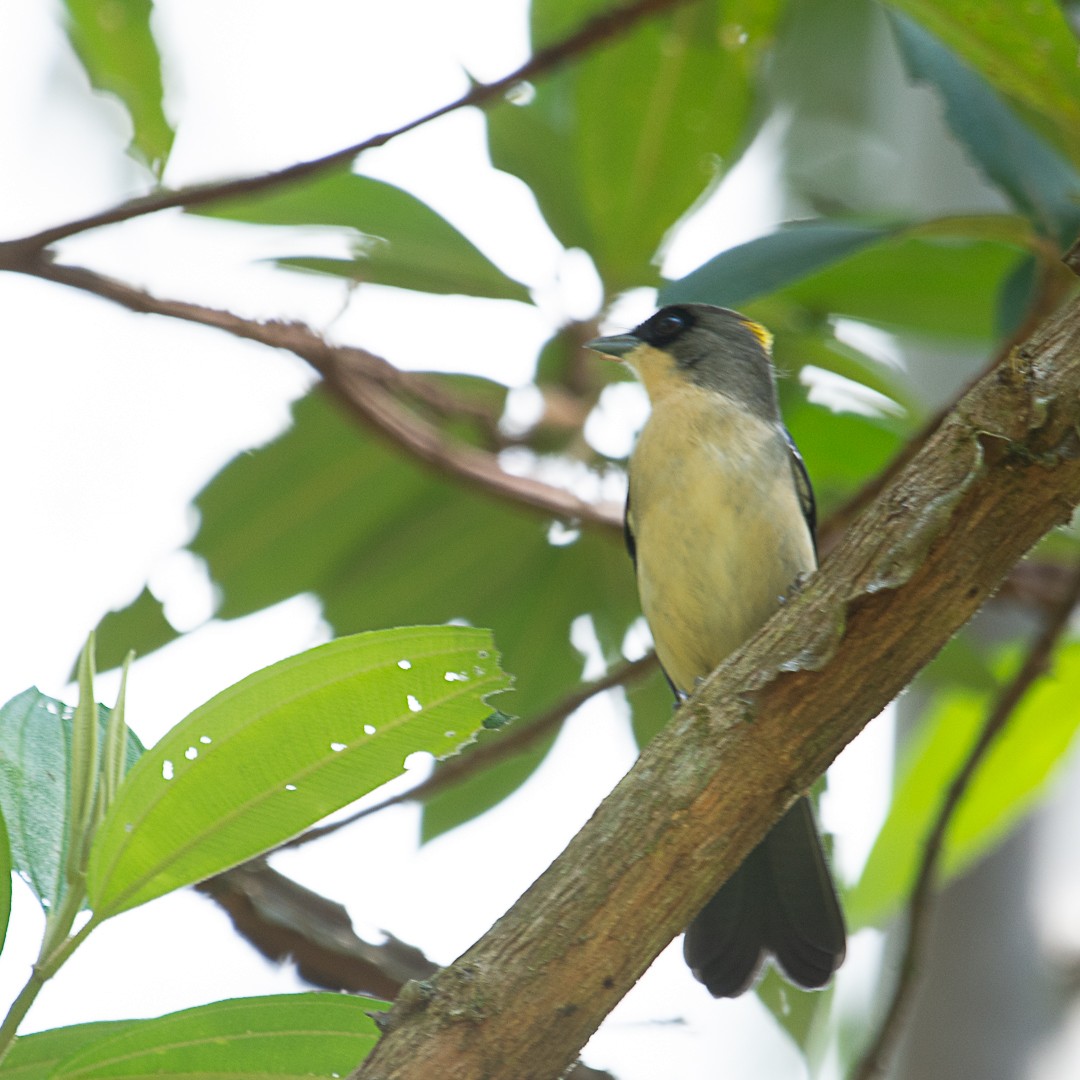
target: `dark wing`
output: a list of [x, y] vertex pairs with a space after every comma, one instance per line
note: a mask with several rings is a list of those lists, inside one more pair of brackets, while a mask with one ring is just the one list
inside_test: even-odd
[[816, 554], [817, 548], [816, 526], [817, 522], [815, 498], [810, 480], [803, 460], [790, 434], [786, 428], [781, 428], [788, 447], [790, 462], [795, 485], [801, 508], [811, 534]]

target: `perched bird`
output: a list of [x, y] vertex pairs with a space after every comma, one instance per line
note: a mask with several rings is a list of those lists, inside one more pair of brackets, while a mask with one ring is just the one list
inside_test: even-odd
[[[631, 456], [624, 536], [635, 566], [640, 600], [664, 671], [678, 700], [692, 693], [696, 685], [766, 622], [800, 575], [816, 569], [814, 499], [804, 465], [781, 420], [770, 354], [771, 336], [762, 326], [735, 312], [706, 304], [667, 306], [627, 334], [594, 339], [587, 347], [626, 362], [641, 380], [651, 401], [651, 412]], [[683, 953], [693, 973], [715, 997], [738, 996], [753, 984], [769, 953], [791, 981], [805, 988], [824, 987], [845, 956], [845, 925], [807, 797], [797, 801], [687, 928]]]

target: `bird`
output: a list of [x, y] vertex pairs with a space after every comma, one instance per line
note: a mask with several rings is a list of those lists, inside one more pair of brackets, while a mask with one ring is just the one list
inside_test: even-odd
[[[595, 338], [586, 347], [626, 364], [642, 382], [652, 408], [630, 456], [624, 534], [635, 570], [640, 601], [661, 667], [679, 702], [769, 619], [795, 584], [817, 567], [814, 494], [803, 461], [781, 418], [771, 354], [772, 334], [751, 318], [719, 306], [689, 303], [664, 307], [628, 333]], [[808, 990], [824, 987], [845, 958], [846, 934], [844, 919], [808, 797], [798, 799], [689, 925], [684, 936], [684, 957], [694, 976], [716, 997], [735, 997], [753, 987], [770, 956], [790, 982]]]

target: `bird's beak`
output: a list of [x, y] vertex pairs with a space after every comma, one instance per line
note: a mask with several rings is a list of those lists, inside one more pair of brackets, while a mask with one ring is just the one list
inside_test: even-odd
[[630, 353], [642, 344], [641, 340], [632, 334], [623, 334], [596, 338], [585, 343], [586, 348], [599, 352], [616, 360], [621, 361]]

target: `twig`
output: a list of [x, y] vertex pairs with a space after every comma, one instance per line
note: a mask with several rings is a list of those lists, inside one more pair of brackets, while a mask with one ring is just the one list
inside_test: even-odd
[[343, 827], [395, 805], [428, 799], [501, 761], [523, 752], [548, 735], [573, 712], [595, 696], [617, 686], [626, 686], [646, 676], [657, 667], [655, 653], [651, 652], [641, 659], [620, 665], [604, 676], [573, 691], [543, 713], [526, 721], [521, 721], [497, 738], [466, 750], [442, 762], [430, 776], [409, 790], [357, 811], [342, 819], [310, 829], [282, 845], [278, 850], [299, 847], [330, 834]]
[[564, 520], [586, 522], [616, 533], [621, 527], [621, 507], [592, 504], [565, 490], [530, 477], [513, 476], [503, 470], [496, 455], [455, 439], [402, 406], [388, 387], [398, 384], [403, 374], [385, 359], [355, 346], [332, 345], [303, 323], [247, 320], [230, 312], [187, 302], [162, 298], [86, 268], [58, 264], [40, 253], [8, 264], [8, 269], [73, 287], [105, 298], [135, 312], [157, 314], [216, 328], [240, 338], [291, 351], [321, 373], [327, 387], [349, 411], [371, 429], [434, 470], [497, 497]]
[[963, 797], [990, 748], [1031, 686], [1049, 667], [1051, 654], [1080, 598], [1080, 567], [1079, 563], [1055, 605], [1048, 613], [1042, 629], [1030, 647], [1021, 668], [1000, 693], [965, 761], [951, 782], [926, 840], [922, 860], [909, 902], [907, 920], [907, 940], [892, 998], [875, 1038], [853, 1073], [853, 1080], [871, 1080], [884, 1074], [893, 1050], [911, 1006], [918, 982], [919, 966], [923, 953], [945, 836]]
[[637, 0], [633, 3], [595, 15], [570, 36], [538, 50], [520, 67], [492, 83], [475, 83], [462, 96], [402, 125], [326, 155], [263, 174], [154, 192], [125, 202], [117, 206], [19, 239], [0, 243], [0, 253], [7, 247], [23, 259], [73, 235], [172, 208], [191, 207], [267, 191], [346, 164], [364, 151], [383, 146], [391, 140], [462, 108], [487, 106], [523, 82], [541, 77], [588, 51], [630, 31], [639, 21], [698, 0]]

